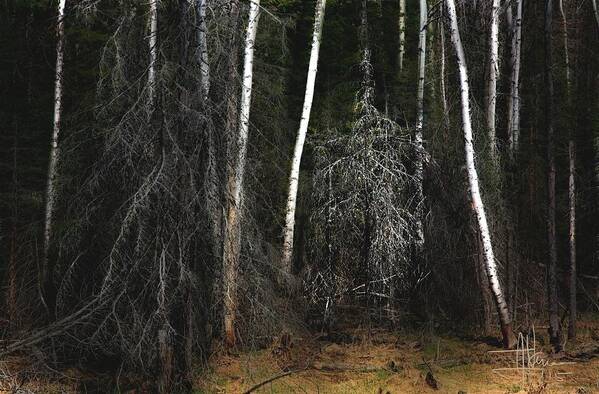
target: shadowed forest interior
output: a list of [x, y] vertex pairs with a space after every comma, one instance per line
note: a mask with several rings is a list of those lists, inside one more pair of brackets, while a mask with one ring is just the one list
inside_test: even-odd
[[0, 314], [0, 392], [15, 393], [227, 393], [275, 392], [372, 393], [586, 393], [599, 391], [599, 0], [7, 0], [0, 3]]

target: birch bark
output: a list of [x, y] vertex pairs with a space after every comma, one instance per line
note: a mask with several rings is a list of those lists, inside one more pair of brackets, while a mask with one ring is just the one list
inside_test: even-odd
[[292, 270], [292, 262], [294, 235], [295, 217], [300, 167], [304, 144], [307, 134], [313, 100], [315, 83], [317, 73], [319, 53], [326, 5], [326, 0], [318, 0], [316, 4], [314, 28], [312, 40], [312, 46], [309, 64], [303, 108], [293, 156], [289, 181], [289, 192], [287, 200], [283, 247], [282, 254], [282, 268], [287, 274], [291, 274]]
[[422, 154], [423, 146], [424, 101], [426, 54], [427, 13], [427, 4], [426, 0], [420, 0], [419, 4], [420, 12], [419, 50], [418, 73], [417, 102], [417, 119], [415, 135], [415, 144], [418, 151], [417, 153], [415, 175], [417, 184], [416, 189], [418, 201], [418, 206], [416, 212], [417, 238], [416, 242], [419, 250], [423, 247], [424, 241], [423, 216], [424, 209], [423, 180], [423, 158]]
[[[50, 245], [53, 234], [54, 209], [57, 197], [58, 166], [60, 159], [59, 136], [61, 129], [62, 103], [63, 91], [63, 74], [65, 39], [65, 12], [66, 0], [59, 0], [58, 7], [57, 42], [56, 49], [56, 64], [55, 79], [54, 102], [53, 129], [51, 143], [47, 182], [45, 213], [44, 233], [43, 256], [42, 273], [41, 278], [42, 288], [45, 288], [51, 274], [49, 271], [49, 255]], [[47, 310], [49, 309], [45, 297], [44, 291], [42, 291], [41, 300]]]
[[403, 64], [405, 53], [405, 31], [406, 27], [405, 24], [406, 4], [406, 0], [399, 0], [399, 19], [398, 23], [399, 27], [399, 45], [398, 64], [399, 72], [403, 71]]
[[444, 135], [445, 141], [447, 141], [447, 136], [449, 129], [449, 117], [447, 100], [446, 89], [446, 74], [445, 70], [446, 66], [445, 33], [445, 27], [442, 20], [443, 18], [443, 7], [441, 7], [441, 19], [439, 22], [440, 48], [440, 77], [439, 75], [443, 115], [445, 128]]
[[157, 51], [157, 33], [158, 25], [157, 0], [151, 0], [149, 4], [149, 46], [150, 62], [148, 72], [148, 91], [149, 101], [148, 101], [150, 112], [154, 109], [155, 102], [156, 82], [156, 73]]
[[487, 115], [487, 128], [490, 147], [493, 160], [497, 160], [496, 127], [496, 109], [497, 87], [498, 66], [499, 28], [499, 16], [500, 0], [493, 0], [492, 5], [489, 44], [489, 72], [486, 115]]
[[512, 21], [511, 26], [511, 59], [510, 94], [508, 98], [508, 134], [511, 156], [513, 157], [517, 154], [519, 142], [520, 128], [520, 97], [519, 88], [520, 84], [519, 80], [521, 57], [521, 37], [522, 15], [522, 0], [515, 0], [515, 17]]
[[243, 195], [243, 184], [246, 160], [248, 134], [252, 92], [253, 76], [254, 49], [259, 17], [260, 5], [260, 0], [252, 0], [250, 4], [248, 26], [247, 24], [244, 52], [244, 61], [238, 135], [235, 145], [237, 155], [233, 159], [234, 163], [229, 163], [229, 171], [227, 189], [227, 213], [224, 244], [223, 268], [224, 302], [224, 338], [227, 346], [232, 347], [236, 345], [236, 338], [235, 327], [238, 305], [237, 285], [241, 244], [241, 214]]
[[207, 36], [206, 11], [207, 5], [207, 0], [196, 0], [197, 25], [197, 41], [198, 45], [197, 52], [197, 61], [200, 67], [200, 83], [204, 97], [207, 98], [210, 88], [210, 67], [208, 55]]
[[450, 33], [452, 42], [456, 52], [459, 74], [465, 149], [466, 165], [472, 201], [472, 207], [476, 217], [482, 241], [486, 271], [498, 313], [505, 347], [512, 348], [516, 345], [516, 339], [511, 327], [511, 319], [510, 314], [499, 279], [498, 273], [485, 211], [479, 187], [479, 182], [474, 157], [474, 153], [469, 90], [468, 73], [465, 56], [458, 27], [457, 16], [454, 0], [446, 0], [447, 9], [450, 22]]

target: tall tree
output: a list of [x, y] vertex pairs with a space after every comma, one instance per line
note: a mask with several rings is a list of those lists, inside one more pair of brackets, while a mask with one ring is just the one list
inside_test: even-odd
[[50, 157], [47, 176], [44, 233], [42, 276], [42, 295], [41, 300], [47, 310], [49, 310], [48, 300], [46, 298], [46, 291], [48, 282], [51, 275], [49, 264], [49, 255], [51, 240], [53, 235], [54, 215], [54, 211], [57, 198], [58, 166], [60, 158], [59, 139], [61, 128], [63, 89], [63, 73], [65, 42], [65, 12], [66, 0], [59, 0], [58, 5], [57, 38], [56, 51], [56, 63], [54, 97], [54, 107], [53, 128], [50, 152]]
[[296, 205], [301, 161], [304, 143], [307, 134], [313, 100], [315, 82], [317, 73], [319, 53], [323, 27], [326, 3], [326, 0], [317, 0], [316, 5], [314, 27], [312, 39], [312, 46], [310, 58], [302, 113], [293, 156], [289, 181], [289, 191], [287, 201], [283, 248], [282, 253], [282, 268], [289, 275], [292, 271], [292, 262]]
[[475, 164], [469, 91], [468, 72], [465, 55], [460, 35], [455, 4], [453, 0], [446, 0], [448, 15], [450, 23], [450, 34], [457, 58], [460, 86], [463, 127], [465, 148], [466, 165], [472, 201], [471, 205], [476, 216], [483, 246], [487, 275], [498, 313], [505, 348], [513, 348], [516, 344], [516, 338], [512, 330], [510, 313], [504, 295], [499, 278], [484, 206], [480, 192], [478, 176]]
[[[569, 160], [568, 192], [569, 208], [568, 213], [569, 217], [568, 224], [569, 228], [568, 235], [569, 248], [570, 270], [570, 292], [568, 338], [573, 339], [576, 337], [576, 321], [577, 311], [576, 290], [577, 286], [576, 269], [576, 194], [575, 174], [576, 170], [575, 134], [571, 125], [569, 125], [569, 144], [568, 142]], [[566, 85], [566, 100], [569, 111], [571, 109], [571, 94], [572, 90], [571, 85], [570, 63], [568, 39], [568, 29], [566, 13], [563, 4], [563, 0], [558, 0], [559, 11], [562, 19], [562, 34], [564, 50], [565, 71]]]
[[446, 60], [445, 37], [445, 27], [443, 21], [443, 16], [444, 7], [441, 7], [440, 11], [441, 13], [441, 17], [438, 28], [439, 29], [440, 63], [439, 71], [440, 91], [442, 109], [443, 113], [444, 125], [445, 128], [444, 133], [444, 137], [446, 137], [450, 127], [449, 122], [449, 118], [447, 98], [446, 87]]
[[148, 40], [149, 50], [149, 57], [150, 59], [148, 71], [148, 106], [152, 112], [155, 104], [156, 88], [156, 76], [157, 58], [158, 18], [158, 7], [157, 0], [151, 0], [149, 4], [149, 18], [148, 22], [149, 30]]
[[399, 18], [398, 22], [399, 32], [399, 41], [398, 62], [398, 66], [399, 72], [403, 71], [403, 66], [405, 51], [405, 35], [406, 25], [405, 21], [406, 13], [406, 0], [399, 0]]
[[241, 98], [240, 102], [239, 125], [238, 133], [234, 147], [235, 148], [234, 157], [229, 157], [227, 181], [227, 213], [224, 239], [223, 262], [224, 310], [224, 337], [226, 345], [232, 348], [236, 343], [235, 327], [238, 308], [238, 294], [239, 266], [241, 243], [241, 219], [243, 199], [243, 184], [246, 161], [247, 145], [249, 130], [249, 120], [251, 104], [253, 79], [254, 50], [260, 12], [260, 0], [254, 0], [250, 2], [249, 15], [244, 50], [244, 60]]
[[204, 97], [207, 97], [210, 89], [210, 66], [208, 56], [207, 33], [206, 14], [207, 0], [196, 0], [196, 6], [197, 24], [196, 31], [198, 48], [197, 49], [197, 61], [200, 66], [200, 82]]
[[507, 122], [510, 151], [513, 158], [518, 149], [520, 130], [520, 83], [521, 47], [522, 13], [522, 4], [523, 0], [515, 0], [515, 17], [512, 19], [512, 4], [508, 5], [508, 22], [510, 29], [511, 38], [510, 81], [510, 93], [508, 97], [508, 107]]
[[577, 278], [576, 255], [576, 184], [575, 180], [576, 172], [576, 147], [574, 138], [571, 137], [569, 141], [569, 186], [568, 190], [569, 202], [569, 247], [570, 269], [570, 279], [569, 288], [570, 292], [568, 337], [573, 340], [576, 336], [577, 306]]
[[489, 42], [489, 74], [487, 91], [486, 115], [488, 136], [493, 160], [496, 160], [497, 145], [496, 142], [496, 112], [497, 90], [497, 82], [499, 67], [498, 55], [499, 39], [499, 18], [500, 0], [493, 0], [491, 11], [491, 18]]
[[544, 73], [546, 94], [545, 95], [545, 126], [547, 129], [547, 186], [548, 198], [547, 215], [546, 219], [547, 223], [547, 231], [548, 253], [549, 260], [548, 269], [549, 327], [550, 340], [557, 350], [561, 350], [560, 337], [560, 325], [558, 313], [557, 272], [557, 258], [555, 212], [556, 208], [555, 186], [556, 170], [554, 146], [554, 89], [552, 73], [553, 62], [552, 39], [553, 0], [546, 0], [545, 7], [544, 37], [545, 45], [545, 58]]
[[426, 0], [419, 0], [419, 16], [419, 46], [418, 75], [417, 102], [417, 118], [415, 134], [415, 143], [417, 150], [417, 154], [415, 170], [418, 205], [416, 214], [417, 218], [417, 235], [418, 239], [416, 242], [419, 249], [423, 247], [424, 240], [423, 217], [424, 208], [423, 177], [423, 158], [422, 154], [423, 148], [424, 102], [425, 79], [426, 69], [426, 48], [427, 16], [428, 10]]

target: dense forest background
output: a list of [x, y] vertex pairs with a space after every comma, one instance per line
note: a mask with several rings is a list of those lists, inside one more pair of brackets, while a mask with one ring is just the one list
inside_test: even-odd
[[[299, 178], [291, 270], [286, 268], [282, 252], [291, 165], [303, 105], [315, 23], [315, 0], [264, 0], [260, 2], [218, 0], [196, 1], [66, 1], [64, 18], [57, 19], [57, 1], [9, 0], [0, 3], [0, 268], [4, 301], [0, 310], [0, 331], [6, 343], [0, 355], [31, 349], [46, 363], [108, 365], [149, 376], [159, 376], [162, 393], [189, 383], [192, 364], [205, 362], [215, 346], [242, 348], [267, 346], [280, 332], [333, 331], [348, 316], [371, 325], [393, 328], [419, 327], [456, 332], [470, 329], [498, 336], [498, 313], [486, 251], [472, 200], [464, 149], [463, 117], [458, 63], [446, 3], [428, 3], [424, 27], [419, 1], [405, 1], [405, 52], [400, 63], [400, 0], [327, 0], [313, 102]], [[467, 63], [475, 158], [499, 278], [514, 331], [551, 320], [553, 343], [558, 351], [577, 314], [599, 309], [599, 188], [599, 18], [594, 0], [515, 0], [503, 2], [457, 1], [457, 24]], [[518, 5], [522, 6], [519, 93], [520, 118], [516, 138], [512, 122], [515, 19]], [[490, 37], [494, 12], [498, 18], [498, 58], [493, 133], [489, 132]], [[57, 81], [62, 81], [59, 155], [54, 181], [49, 176]], [[260, 14], [255, 37], [251, 104], [244, 101], [252, 7]], [[47, 241], [49, 181], [54, 184], [51, 233]], [[56, 73], [57, 44], [64, 38], [64, 65], [59, 77]], [[244, 102], [250, 111], [246, 145], [238, 132], [244, 123]], [[205, 58], [210, 66], [209, 90], [205, 88]], [[552, 240], [551, 219], [554, 210], [555, 228]]]

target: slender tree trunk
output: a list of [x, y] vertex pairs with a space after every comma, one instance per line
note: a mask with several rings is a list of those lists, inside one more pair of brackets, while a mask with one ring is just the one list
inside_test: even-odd
[[65, 40], [65, 28], [64, 21], [66, 0], [60, 0], [58, 4], [58, 15], [57, 34], [56, 57], [55, 85], [54, 96], [54, 108], [53, 129], [47, 178], [44, 236], [43, 253], [43, 260], [41, 280], [42, 295], [41, 300], [48, 312], [50, 310], [46, 299], [48, 286], [51, 281], [51, 270], [49, 266], [49, 257], [50, 245], [53, 234], [54, 210], [57, 197], [58, 167], [60, 158], [59, 141], [59, 136], [61, 128], [63, 86], [63, 72]]
[[235, 328], [238, 305], [237, 283], [239, 279], [239, 264], [241, 245], [241, 220], [243, 193], [243, 184], [246, 160], [253, 78], [254, 47], [258, 27], [260, 0], [254, 0], [250, 3], [249, 18], [246, 33], [244, 56], [244, 64], [240, 108], [238, 136], [235, 145], [236, 157], [232, 158], [234, 163], [230, 163], [227, 188], [227, 219], [225, 231], [223, 264], [224, 268], [223, 276], [224, 294], [224, 337], [227, 347], [234, 347], [236, 343], [236, 335]]
[[576, 336], [577, 305], [576, 292], [577, 288], [576, 249], [576, 196], [575, 173], [575, 166], [576, 154], [575, 141], [570, 138], [569, 145], [569, 235], [570, 267], [570, 299], [568, 337], [573, 340]]
[[[576, 154], [575, 134], [570, 124], [569, 139], [569, 186], [568, 190], [569, 206], [569, 238], [570, 278], [569, 288], [570, 292], [569, 318], [568, 337], [573, 340], [576, 336], [576, 324], [577, 310], [576, 291], [577, 287], [576, 268], [576, 194], [575, 176], [576, 168], [575, 162]], [[559, 11], [562, 19], [562, 33], [564, 49], [564, 56], [566, 72], [566, 100], [568, 104], [568, 109], [571, 110], [572, 106], [570, 65], [567, 20], [563, 5], [563, 0], [558, 0]]]
[[418, 81], [417, 94], [417, 118], [415, 136], [415, 144], [418, 151], [417, 154], [415, 169], [416, 184], [416, 190], [418, 202], [418, 207], [416, 211], [417, 239], [417, 246], [420, 252], [424, 243], [424, 236], [423, 219], [424, 205], [423, 182], [423, 157], [422, 153], [423, 147], [424, 102], [425, 79], [426, 71], [426, 45], [427, 23], [427, 14], [428, 12], [426, 0], [420, 0], [419, 5], [420, 10], [419, 41]]
[[399, 27], [399, 41], [398, 64], [400, 74], [403, 70], [403, 66], [405, 51], [405, 34], [406, 26], [405, 22], [406, 10], [406, 0], [399, 0], [399, 19], [398, 23]]
[[599, 12], [597, 4], [597, 0], [591, 0], [592, 5], [596, 23], [598, 34], [599, 32]]
[[[210, 224], [212, 235], [212, 242], [213, 246], [212, 251], [214, 258], [222, 258], [222, 252], [221, 246], [222, 236], [222, 207], [221, 203], [222, 191], [219, 187], [219, 180], [217, 150], [217, 140], [213, 132], [209, 131], [207, 136], [208, 140], [207, 145], [207, 163], [205, 184], [206, 194], [206, 207], [210, 220]], [[196, 38], [197, 42], [196, 55], [196, 60], [200, 69], [200, 86], [202, 91], [203, 101], [206, 106], [210, 90], [210, 65], [208, 55], [208, 36], [206, 20], [206, 16], [207, 0], [195, 0], [196, 14]], [[229, 56], [236, 59], [236, 53]]]
[[486, 115], [488, 136], [493, 160], [497, 161], [496, 126], [496, 119], [497, 82], [499, 67], [498, 55], [499, 41], [499, 16], [500, 0], [493, 0], [492, 5], [489, 44], [489, 74], [487, 92]]
[[10, 326], [13, 328], [17, 326], [16, 322], [18, 318], [17, 301], [17, 233], [18, 205], [19, 201], [18, 196], [18, 167], [17, 163], [18, 141], [18, 124], [15, 114], [14, 119], [13, 152], [12, 187], [12, 202], [11, 210], [12, 215], [10, 237], [10, 241], [7, 272], [6, 307], [7, 314]]
[[[233, 171], [229, 168], [234, 163], [229, 159], [235, 155], [236, 148], [234, 142], [234, 137], [238, 131], [239, 109], [239, 96], [237, 79], [238, 77], [240, 35], [238, 34], [239, 28], [239, 5], [237, 0], [230, 0], [229, 23], [230, 35], [228, 38], [228, 50], [230, 54], [228, 57], [227, 74], [227, 81], [225, 93], [226, 105], [227, 105], [225, 125], [225, 136], [224, 141], [226, 153], [225, 169], [225, 176], [233, 176]], [[214, 213], [212, 216], [214, 223], [213, 235], [215, 244], [214, 249], [215, 256], [219, 256], [219, 260], [223, 258], [224, 236], [226, 224], [226, 212], [228, 201], [227, 193], [228, 183], [225, 185], [224, 196], [216, 184], [219, 180], [216, 176], [212, 181], [215, 185], [211, 186], [208, 192], [218, 189], [217, 195], [207, 201], [210, 205], [207, 210]], [[222, 280], [215, 280], [214, 294], [222, 294], [220, 287]], [[216, 157], [209, 161], [209, 166], [214, 165], [216, 161]], [[214, 148], [208, 154], [214, 154]], [[208, 170], [214, 173], [216, 169], [212, 170]], [[214, 144], [214, 139], [213, 137], [211, 143]]]
[[[427, 20], [427, 25], [426, 27], [427, 31], [428, 49], [429, 53], [428, 58], [431, 59], [427, 68], [426, 69], [429, 74], [432, 74], [436, 65], [435, 62], [436, 53], [435, 52], [436, 47], [435, 44], [435, 24]], [[436, 84], [432, 83], [429, 83], [429, 96], [431, 102], [435, 102], [436, 96]]]
[[482, 244], [480, 234], [478, 230], [474, 228], [474, 234], [476, 234], [477, 252], [477, 257], [475, 262], [477, 277], [481, 291], [481, 295], [483, 307], [483, 330], [485, 335], [492, 335], [493, 331], [493, 296], [490, 290], [490, 285], [486, 271], [484, 248]]
[[473, 140], [472, 127], [470, 113], [468, 71], [464, 52], [458, 27], [457, 15], [454, 0], [446, 0], [448, 14], [450, 21], [450, 32], [453, 45], [457, 56], [460, 84], [466, 163], [472, 201], [472, 207], [477, 219], [484, 252], [486, 270], [498, 313], [505, 347], [512, 348], [516, 345], [516, 339], [511, 326], [511, 320], [509, 311], [498, 276], [497, 267], [493, 251], [491, 239], [484, 207], [480, 192], [477, 170], [475, 166]]
[[440, 48], [440, 74], [439, 78], [440, 82], [441, 99], [443, 114], [444, 124], [445, 128], [444, 133], [444, 141], [447, 142], [448, 133], [450, 124], [449, 123], [449, 114], [447, 101], [446, 88], [446, 74], [445, 70], [446, 66], [445, 33], [445, 27], [443, 23], [443, 15], [444, 7], [441, 7], [441, 12], [442, 16], [439, 22]]
[[318, 0], [316, 4], [314, 28], [312, 40], [312, 46], [307, 78], [304, 103], [291, 166], [291, 172], [289, 180], [289, 192], [287, 200], [283, 247], [282, 254], [282, 269], [288, 274], [292, 274], [292, 262], [294, 233], [298, 186], [303, 148], [307, 133], [313, 100], [315, 83], [317, 71], [320, 45], [322, 34], [326, 3], [326, 0]]
[[545, 114], [547, 133], [547, 173], [548, 191], [547, 224], [548, 248], [549, 253], [548, 276], [549, 320], [550, 327], [549, 331], [551, 343], [555, 346], [556, 350], [561, 350], [560, 337], [560, 323], [558, 313], [557, 276], [557, 258], [556, 239], [555, 216], [556, 203], [555, 196], [555, 185], [556, 171], [554, 147], [554, 121], [553, 117], [554, 105], [554, 94], [553, 79], [551, 74], [553, 65], [552, 42], [552, 28], [553, 0], [546, 0], [545, 17], [545, 22], [544, 26], [545, 34], [545, 63], [544, 72], [546, 92], [545, 97], [546, 102], [545, 109]]
[[521, 38], [522, 16], [522, 0], [515, 0], [515, 16], [510, 23], [511, 45], [511, 56], [510, 67], [511, 71], [510, 82], [510, 94], [508, 98], [508, 113], [507, 118], [508, 134], [511, 156], [514, 157], [518, 150], [520, 127], [520, 105], [519, 80], [521, 56]]
[[207, 35], [206, 14], [207, 0], [196, 0], [197, 26], [197, 41], [198, 45], [197, 52], [197, 61], [200, 67], [200, 83], [204, 97], [207, 98], [210, 88], [210, 66], [208, 56]]
[[149, 4], [149, 35], [148, 40], [150, 61], [148, 71], [148, 105], [151, 113], [154, 109], [156, 92], [156, 76], [157, 54], [158, 13], [157, 8], [157, 0], [151, 0]]
[[568, 34], [567, 21], [566, 14], [563, 7], [563, 0], [558, 0], [558, 5], [560, 14], [562, 21], [562, 36], [564, 48], [564, 53], [566, 85], [567, 100], [570, 104], [571, 92], [570, 62], [569, 53]]

